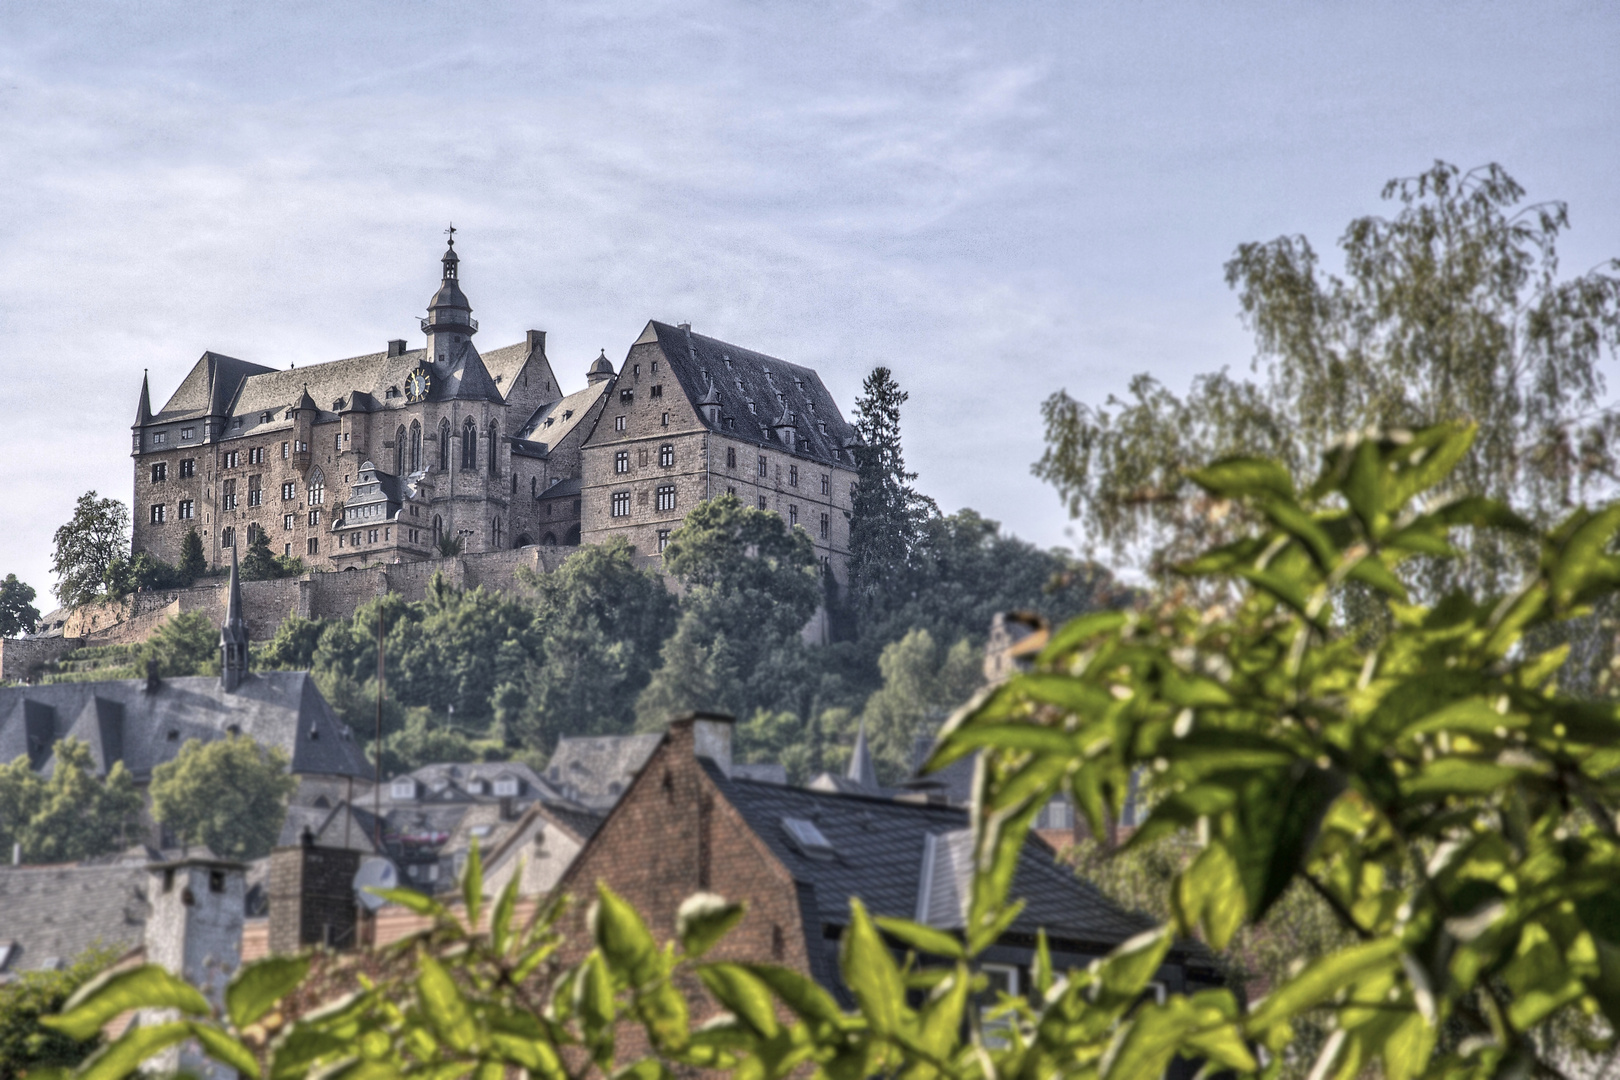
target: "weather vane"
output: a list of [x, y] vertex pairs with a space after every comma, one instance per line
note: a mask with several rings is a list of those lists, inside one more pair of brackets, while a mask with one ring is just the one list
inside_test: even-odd
[[445, 231], [449, 238], [450, 245], [453, 245], [454, 234], [457, 230], [453, 227], [453, 221]]

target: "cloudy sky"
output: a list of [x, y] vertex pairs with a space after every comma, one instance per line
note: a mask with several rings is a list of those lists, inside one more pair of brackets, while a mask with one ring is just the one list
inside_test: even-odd
[[1539, 199], [1566, 199], [1573, 212], [1563, 265], [1579, 272], [1620, 253], [1620, 16], [1611, 4], [799, 3], [179, 3], [37, 4], [0, 0], [0, 268], [0, 338], [7, 346], [0, 432], [0, 567], [47, 591], [50, 535], [85, 489], [130, 497], [129, 434], [143, 367], [160, 404], [205, 348], [277, 367], [353, 356], [409, 336], [435, 286], [444, 225], [452, 218], [486, 349], [542, 327], [566, 389], [578, 387], [599, 347], [617, 360], [653, 316], [818, 369], [848, 412], [869, 368], [886, 363], [911, 393], [904, 434], [922, 487], [948, 509], [971, 506], [1040, 544], [1078, 544], [1055, 497], [1027, 472], [1041, 449], [1039, 402], [1058, 387], [1097, 402], [1144, 370], [1181, 389], [1196, 372], [1247, 364], [1252, 352], [1220, 270], [1238, 242], [1300, 232], [1329, 249], [1351, 216], [1377, 211], [1380, 185], [1442, 158], [1468, 166], [1499, 160]]

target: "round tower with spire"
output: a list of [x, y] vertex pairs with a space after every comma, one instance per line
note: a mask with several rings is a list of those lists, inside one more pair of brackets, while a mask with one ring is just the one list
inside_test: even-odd
[[427, 352], [430, 363], [439, 364], [452, 360], [459, 351], [457, 347], [478, 331], [477, 322], [471, 316], [471, 306], [459, 284], [459, 258], [454, 249], [454, 224], [446, 230], [449, 237], [447, 249], [441, 259], [443, 270], [441, 286], [430, 300], [427, 317], [421, 320], [421, 329], [427, 336]]

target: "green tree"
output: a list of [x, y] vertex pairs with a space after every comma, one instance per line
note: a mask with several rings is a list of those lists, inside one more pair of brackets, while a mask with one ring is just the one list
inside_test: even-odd
[[32, 633], [36, 630], [41, 614], [32, 604], [36, 594], [34, 589], [17, 578], [15, 574], [8, 574], [0, 584], [0, 638], [10, 638], [22, 633]]
[[177, 570], [185, 582], [189, 584], [206, 574], [208, 568], [202, 540], [195, 527], [188, 529], [182, 541], [181, 556]]
[[163, 623], [135, 653], [136, 670], [162, 678], [214, 674], [218, 672], [220, 629], [204, 612], [185, 612], [177, 615]]
[[[1608, 489], [1615, 469], [1616, 416], [1599, 408], [1604, 385], [1598, 362], [1620, 342], [1620, 277], [1599, 270], [1566, 280], [1559, 277], [1556, 241], [1569, 222], [1562, 203], [1523, 205], [1524, 190], [1496, 165], [1466, 173], [1440, 161], [1424, 174], [1388, 183], [1382, 195], [1399, 206], [1393, 218], [1361, 217], [1343, 234], [1344, 277], [1322, 273], [1314, 247], [1301, 235], [1243, 244], [1225, 268], [1257, 345], [1254, 381], [1221, 372], [1199, 376], [1183, 398], [1144, 374], [1133, 379], [1128, 397], [1096, 408], [1058, 392], [1045, 405], [1047, 448], [1034, 473], [1054, 484], [1084, 529], [1120, 557], [1136, 557], [1160, 569], [1248, 526], [1189, 480], [1189, 469], [1219, 457], [1242, 454], [1275, 457], [1295, 476], [1305, 477], [1319, 448], [1349, 432], [1465, 420], [1479, 424], [1480, 436], [1448, 481], [1452, 490], [1508, 500], [1540, 524], [1548, 524], [1577, 500]], [[1440, 564], [1494, 590], [1526, 568], [1534, 548], [1510, 536], [1486, 535], [1460, 561]]]
[[882, 781], [897, 782], [909, 776], [913, 768], [913, 749], [919, 735], [933, 736], [950, 713], [967, 702], [982, 683], [982, 656], [964, 637], [948, 649], [940, 647], [926, 629], [915, 629], [883, 649], [879, 662], [884, 684], [868, 698], [860, 717], [865, 721], [869, 744]]
[[205, 743], [195, 739], [188, 740], [174, 759], [153, 769], [150, 791], [152, 817], [187, 844], [202, 844], [218, 856], [235, 859], [256, 859], [268, 854], [279, 835], [289, 799], [297, 787], [297, 781], [288, 771], [288, 759], [279, 749], [263, 747], [246, 736], [234, 736]]
[[779, 514], [744, 506], [734, 495], [699, 503], [671, 537], [664, 554], [665, 570], [682, 583], [681, 614], [674, 633], [662, 648], [662, 662], [637, 704], [638, 723], [643, 730], [659, 730], [672, 714], [691, 709], [711, 709], [749, 717], [756, 708], [777, 708], [781, 691], [762, 662], [779, 650], [796, 648], [799, 635], [815, 611], [821, 597], [819, 567], [809, 535], [801, 528], [789, 528]]
[[899, 582], [907, 579], [912, 552], [924, 521], [938, 508], [911, 486], [918, 474], [906, 470], [901, 440], [900, 409], [910, 396], [900, 388], [888, 368], [879, 366], [868, 375], [856, 403], [855, 425], [859, 442], [853, 449], [858, 469], [850, 516], [850, 592], [858, 617], [869, 617], [872, 610], [881, 610]]
[[308, 670], [315, 666], [315, 660], [321, 637], [329, 624], [327, 620], [304, 618], [292, 612], [277, 627], [276, 632], [256, 658], [265, 668], [285, 670]]
[[92, 602], [104, 594], [107, 571], [127, 551], [129, 542], [129, 512], [127, 506], [115, 499], [98, 497], [94, 490], [78, 497], [72, 518], [56, 530], [53, 538], [54, 550], [51, 570], [59, 578], [54, 592], [63, 607], [71, 608]]
[[99, 1031], [86, 1039], [75, 1039], [41, 1024], [40, 1018], [57, 1013], [75, 992], [119, 958], [118, 950], [94, 947], [72, 961], [66, 969], [51, 971], [44, 970], [21, 972], [0, 985], [0, 1080], [18, 1080], [30, 1074], [43, 1074], [54, 1069], [70, 1069], [82, 1063], [101, 1042]]
[[271, 550], [267, 533], [261, 529], [252, 529], [253, 534], [246, 553], [243, 557], [239, 569], [240, 577], [244, 580], [270, 580], [280, 576], [280, 568], [277, 558]]
[[142, 800], [124, 763], [118, 761], [104, 778], [95, 775], [91, 749], [83, 741], [70, 738], [55, 743], [50, 777], [42, 778], [32, 769], [26, 756], [0, 768], [0, 841], [7, 849], [20, 842], [25, 860], [38, 863], [76, 861], [116, 851], [134, 842], [140, 836], [138, 818]]

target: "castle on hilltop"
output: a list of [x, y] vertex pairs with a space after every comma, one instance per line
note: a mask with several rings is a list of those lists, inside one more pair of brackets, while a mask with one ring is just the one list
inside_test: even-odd
[[728, 492], [807, 530], [828, 573], [845, 581], [856, 436], [815, 371], [694, 333], [689, 326], [648, 322], [617, 371], [603, 351], [588, 367], [586, 389], [564, 395], [546, 353], [546, 334], [532, 329], [522, 342], [480, 354], [472, 341], [479, 328], [461, 284], [452, 228], [439, 287], [420, 322], [425, 348], [390, 340], [385, 351], [301, 368], [277, 369], [206, 351], [160, 410], [154, 412], [144, 378], [132, 438], [134, 481], [132, 550], [176, 563], [186, 534], [196, 528], [211, 567], [229, 563], [231, 550], [265, 535], [274, 553], [301, 557], [312, 570], [343, 570], [434, 558], [455, 543], [466, 553], [591, 543], [622, 535], [642, 554], [656, 557], [694, 504]]

